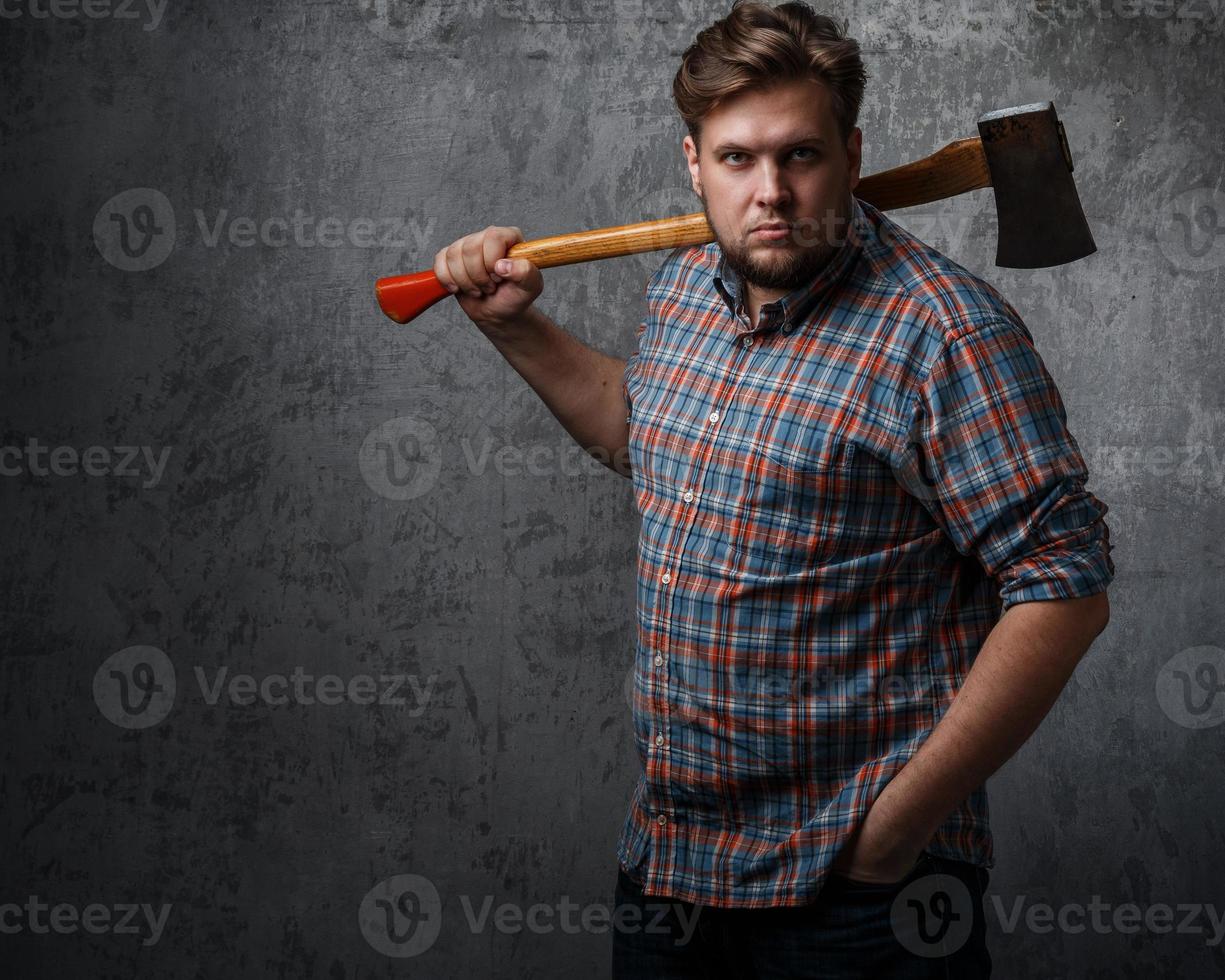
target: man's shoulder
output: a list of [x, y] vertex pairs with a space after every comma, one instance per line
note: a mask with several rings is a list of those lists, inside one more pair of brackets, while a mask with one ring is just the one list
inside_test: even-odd
[[[935, 355], [940, 348], [971, 332], [1002, 329], [1015, 331], [1033, 341], [1021, 316], [997, 288], [865, 202], [857, 201], [862, 213], [860, 252], [855, 272], [842, 283], [858, 303], [870, 303], [874, 309], [891, 308], [901, 313], [910, 339], [902, 345], [915, 348], [911, 354], [923, 361]], [[717, 242], [677, 247], [666, 254], [646, 285], [647, 301], [656, 307], [665, 302], [704, 304], [718, 302], [711, 285], [722, 255]]]
[[713, 242], [701, 245], [676, 246], [666, 255], [649, 280], [646, 287], [648, 298], [656, 298], [668, 292], [691, 291], [697, 287], [707, 286], [718, 265], [719, 257], [717, 244]]
[[1029, 335], [1021, 315], [994, 286], [866, 203], [860, 201], [869, 233], [865, 236], [863, 252], [864, 273], [874, 288], [897, 297], [924, 319], [934, 342], [947, 343], [966, 333], [1005, 325]]

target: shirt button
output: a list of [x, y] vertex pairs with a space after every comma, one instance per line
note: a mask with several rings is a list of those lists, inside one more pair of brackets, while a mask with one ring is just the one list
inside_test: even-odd
[[709, 421], [712, 423], [717, 423], [719, 419], [719, 413], [716, 411], [709, 414]]
[[686, 491], [684, 494], [682, 499], [687, 503], [691, 503], [694, 499], [694, 494], [690, 491]]
[[655, 744], [662, 747], [665, 743], [665, 736], [661, 733], [656, 735]]
[[661, 652], [655, 655], [654, 663], [656, 667], [662, 666], [664, 662], [664, 657]]
[[658, 825], [662, 826], [666, 825], [667, 821], [667, 816], [661, 812], [656, 818]]
[[743, 347], [747, 349], [751, 347], [753, 343], [753, 339], [750, 335], [743, 338], [742, 343]]
[[666, 572], [661, 576], [661, 583], [665, 585], [669, 584], [671, 580], [670, 573]]

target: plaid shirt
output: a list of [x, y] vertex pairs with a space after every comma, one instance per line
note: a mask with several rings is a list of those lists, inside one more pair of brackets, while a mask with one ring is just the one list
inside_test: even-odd
[[[1057, 391], [1018, 313], [994, 288], [911, 235], [870, 205], [855, 199], [845, 243], [811, 283], [762, 308], [757, 328], [749, 328], [740, 283], [715, 243], [673, 250], [646, 287], [647, 314], [623, 377], [630, 416], [629, 456], [640, 525], [636, 598], [638, 627], [632, 688], [633, 728], [643, 768], [618, 847], [620, 864], [648, 892], [718, 907], [794, 906], [814, 901], [837, 853], [885, 786], [917, 750], [952, 702], [985, 639], [1004, 610], [1018, 602], [1086, 596], [1103, 591], [1114, 575], [1105, 506], [1085, 489], [1086, 468]], [[994, 866], [985, 789], [981, 787], [953, 811], [926, 848], [935, 855]]]

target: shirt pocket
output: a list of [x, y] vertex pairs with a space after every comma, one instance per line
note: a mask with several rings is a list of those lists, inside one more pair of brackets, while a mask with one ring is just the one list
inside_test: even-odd
[[853, 491], [855, 445], [836, 442], [816, 443], [806, 440], [797, 445], [768, 440], [756, 445], [746, 461], [743, 497], [731, 531], [729, 552], [739, 571], [753, 575], [783, 575], [811, 570], [829, 561], [837, 551], [842, 504]]

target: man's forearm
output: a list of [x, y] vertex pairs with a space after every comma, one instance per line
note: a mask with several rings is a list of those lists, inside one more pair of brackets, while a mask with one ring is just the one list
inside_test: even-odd
[[900, 849], [922, 849], [949, 814], [1021, 747], [1049, 712], [1077, 664], [1108, 620], [1108, 603], [1104, 593], [1086, 598], [1026, 602], [1010, 607], [988, 636], [952, 705], [917, 752], [884, 789], [867, 815], [879, 840], [895, 842]]
[[529, 307], [521, 321], [505, 328], [483, 328], [483, 332], [511, 365], [537, 393], [546, 406], [581, 447], [601, 462], [624, 476], [629, 476], [627, 408], [622, 388], [625, 360], [601, 353], [585, 345], [533, 307]]

